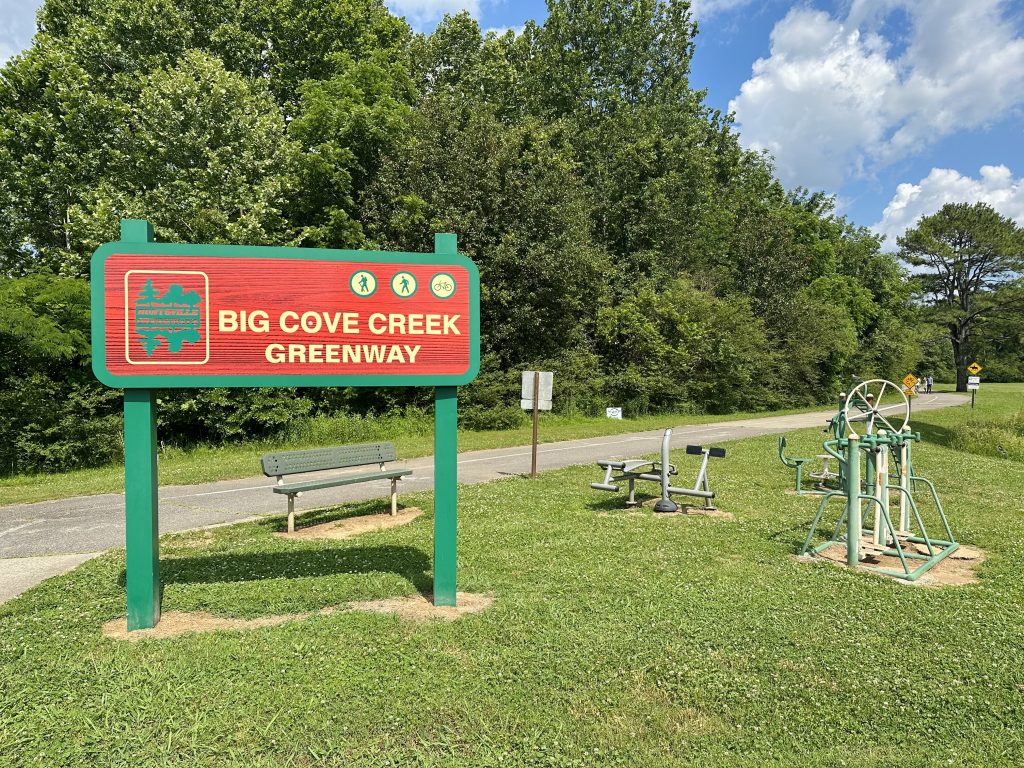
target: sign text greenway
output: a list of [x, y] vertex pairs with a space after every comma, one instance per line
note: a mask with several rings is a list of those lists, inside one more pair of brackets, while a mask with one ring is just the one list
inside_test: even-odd
[[474, 379], [478, 366], [479, 286], [477, 269], [469, 259], [458, 255], [147, 243], [110, 243], [98, 249], [93, 260], [94, 371], [108, 385], [126, 387], [421, 385], [459, 385]]

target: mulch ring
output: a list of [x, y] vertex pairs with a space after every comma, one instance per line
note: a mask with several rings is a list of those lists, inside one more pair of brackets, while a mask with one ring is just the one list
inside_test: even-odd
[[[902, 584], [933, 588], [968, 585], [978, 582], [977, 569], [987, 556], [979, 548], [960, 545], [955, 551], [913, 582], [896, 577], [890, 577]], [[884, 568], [902, 572], [903, 567], [898, 556], [880, 554], [867, 548], [871, 543], [866, 539], [862, 539], [862, 556], [860, 567], [870, 572], [877, 573], [873, 568]], [[821, 559], [846, 568], [846, 544], [836, 544], [811, 557], [806, 557], [801, 559]], [[927, 548], [922, 544], [904, 542], [904, 546], [920, 554], [927, 554]], [[908, 560], [911, 569], [923, 562], [919, 560]]]
[[387, 513], [355, 516], [306, 527], [297, 527], [294, 533], [276, 532], [272, 535], [277, 537], [292, 540], [333, 539], [333, 540], [348, 539], [369, 532], [388, 529], [408, 524], [421, 515], [423, 511], [417, 507], [402, 507], [394, 517]]
[[289, 622], [300, 621], [316, 616], [324, 616], [342, 612], [355, 611], [393, 614], [404, 620], [415, 621], [441, 620], [449, 621], [486, 610], [496, 601], [492, 595], [458, 592], [456, 606], [433, 606], [431, 596], [418, 594], [377, 600], [353, 602], [339, 607], [326, 607], [314, 612], [273, 615], [247, 619], [221, 617], [205, 612], [184, 612], [172, 611], [163, 614], [156, 627], [128, 632], [125, 617], [109, 621], [102, 626], [103, 635], [112, 639], [133, 642], [143, 639], [165, 639], [190, 634], [224, 631], [244, 631], [281, 625]]

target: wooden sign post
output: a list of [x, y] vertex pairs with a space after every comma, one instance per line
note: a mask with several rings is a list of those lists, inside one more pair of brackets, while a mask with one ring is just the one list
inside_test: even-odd
[[99, 381], [125, 391], [126, 576], [129, 630], [152, 627], [160, 620], [158, 514], [154, 388], [314, 386], [430, 386], [435, 388], [435, 487], [434, 604], [456, 605], [457, 439], [457, 386], [473, 381], [479, 369], [479, 275], [473, 262], [457, 253], [456, 235], [436, 234], [434, 253], [426, 254], [263, 247], [154, 243], [152, 226], [146, 221], [126, 220], [121, 223], [121, 240], [99, 247], [91, 263], [93, 370]]
[[553, 372], [525, 371], [522, 374], [521, 409], [532, 410], [532, 425], [531, 478], [537, 478], [538, 424], [540, 410], [551, 411], [552, 405]]

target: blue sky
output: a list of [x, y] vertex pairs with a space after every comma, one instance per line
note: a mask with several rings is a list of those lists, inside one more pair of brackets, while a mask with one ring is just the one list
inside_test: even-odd
[[[709, 106], [734, 113], [744, 146], [772, 153], [779, 176], [788, 187], [802, 186], [835, 194], [841, 211], [855, 223], [888, 235], [890, 249], [905, 228], [946, 202], [983, 200], [1024, 226], [1024, 0], [721, 0], [695, 0], [692, 8], [700, 26], [691, 85], [706, 89]], [[418, 30], [430, 32], [444, 13], [467, 9], [487, 29], [519, 28], [528, 19], [542, 20], [547, 13], [543, 0], [385, 0]], [[37, 0], [0, 0], [0, 61], [30, 43]]]

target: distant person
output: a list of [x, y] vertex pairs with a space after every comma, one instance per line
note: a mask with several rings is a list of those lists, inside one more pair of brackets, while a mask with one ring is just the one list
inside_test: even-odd
[[928, 375], [926, 379], [926, 393], [931, 395], [933, 386], [933, 379], [932, 375]]

